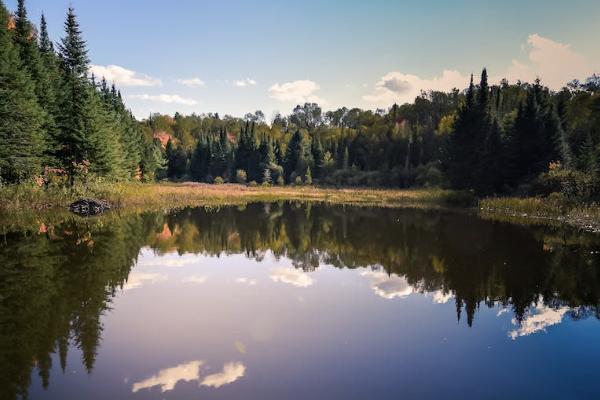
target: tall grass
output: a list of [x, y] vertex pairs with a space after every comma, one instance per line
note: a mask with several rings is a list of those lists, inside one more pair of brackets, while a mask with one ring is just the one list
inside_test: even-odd
[[72, 201], [82, 197], [91, 197], [107, 200], [114, 208], [157, 209], [166, 209], [189, 206], [237, 204], [258, 201], [301, 200], [337, 203], [394, 206], [457, 206], [470, 205], [473, 200], [472, 194], [436, 189], [399, 190], [353, 188], [338, 189], [307, 186], [249, 186], [232, 184], [216, 185], [193, 183], [167, 183], [153, 184], [131, 183], [97, 183], [77, 185], [72, 188], [62, 187], [43, 188], [26, 184], [6, 186], [0, 189], [0, 211], [28, 210], [38, 210], [67, 207]]
[[600, 207], [596, 204], [587, 204], [566, 199], [561, 196], [554, 196], [552, 195], [546, 198], [515, 198], [511, 197], [499, 198], [491, 198], [485, 199], [480, 202], [480, 214], [487, 219], [506, 220], [519, 223], [565, 224], [592, 231], [600, 232]]

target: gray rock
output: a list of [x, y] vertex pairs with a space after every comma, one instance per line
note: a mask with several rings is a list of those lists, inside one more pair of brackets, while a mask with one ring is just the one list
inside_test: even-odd
[[110, 209], [111, 207], [109, 203], [103, 200], [93, 199], [79, 199], [71, 204], [69, 207], [70, 211], [78, 215], [85, 216], [89, 216], [98, 215]]

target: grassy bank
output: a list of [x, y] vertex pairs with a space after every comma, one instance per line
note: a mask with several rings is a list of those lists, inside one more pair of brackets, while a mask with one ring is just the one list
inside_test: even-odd
[[45, 190], [37, 187], [20, 185], [8, 186], [0, 189], [0, 212], [8, 213], [29, 210], [65, 209], [72, 201], [82, 197], [91, 197], [107, 200], [114, 208], [133, 210], [161, 210], [191, 206], [213, 206], [246, 203], [256, 201], [301, 200], [306, 201], [320, 201], [339, 204], [353, 204], [391, 206], [433, 206], [466, 205], [472, 202], [472, 197], [468, 194], [438, 189], [400, 190], [368, 189], [340, 189], [303, 186], [297, 187], [285, 187], [273, 186], [269, 187], [236, 185], [232, 184], [212, 185], [193, 183], [180, 183], [142, 184], [129, 183], [125, 184], [100, 184], [70, 189], [58, 188]]
[[594, 232], [600, 232], [600, 206], [593, 204], [584, 204], [568, 201], [561, 198], [514, 198], [508, 197], [504, 198], [490, 198], [480, 201], [480, 215], [485, 219], [502, 220], [514, 223], [527, 224], [560, 225], [568, 225]]

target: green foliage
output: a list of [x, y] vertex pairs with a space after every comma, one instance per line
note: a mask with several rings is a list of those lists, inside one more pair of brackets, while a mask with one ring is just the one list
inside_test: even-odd
[[236, 172], [236, 182], [240, 184], [245, 184], [247, 181], [247, 176], [246, 172], [242, 169], [238, 169]]
[[0, 181], [9, 182], [16, 182], [23, 181], [41, 173], [42, 160], [45, 144], [43, 133], [44, 113], [38, 103], [35, 93], [35, 83], [25, 69], [19, 56], [18, 49], [12, 42], [12, 33], [7, 29], [9, 13], [0, 2]]
[[[421, 93], [412, 103], [375, 111], [344, 107], [324, 113], [317, 103], [297, 105], [287, 117], [277, 113], [269, 125], [261, 111], [247, 114], [243, 119], [215, 113], [170, 116], [154, 114], [139, 123], [126, 108], [119, 90], [101, 77], [88, 76], [90, 62], [86, 43], [72, 7], [68, 9], [63, 36], [55, 52], [44, 15], [41, 20], [39, 32], [28, 19], [24, 0], [18, 0], [14, 29], [8, 30], [8, 10], [0, 8], [0, 180], [10, 183], [39, 178], [42, 185], [48, 185], [45, 171], [60, 171], [70, 185], [83, 178], [81, 167], [85, 166], [86, 178], [97, 177], [111, 181], [170, 179], [213, 183], [216, 176], [226, 181], [272, 183], [400, 187], [423, 186], [446, 186], [461, 190], [472, 190], [479, 196], [548, 192], [547, 187], [557, 186], [559, 191], [590, 201], [598, 198], [593, 189], [600, 173], [600, 80], [596, 75], [583, 82], [573, 82], [556, 94], [539, 82], [489, 85], [485, 68], [477, 86], [472, 79], [466, 91]], [[548, 168], [554, 163], [559, 163], [562, 178]], [[246, 177], [242, 180], [237, 171], [245, 171]], [[573, 182], [578, 189], [564, 189]]]

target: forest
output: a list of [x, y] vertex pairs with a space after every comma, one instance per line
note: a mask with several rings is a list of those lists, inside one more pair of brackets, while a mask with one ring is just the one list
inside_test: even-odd
[[117, 87], [103, 78], [90, 74], [86, 43], [73, 9], [69, 8], [64, 27], [64, 35], [55, 47], [49, 35], [43, 14], [38, 28], [28, 19], [24, 0], [20, 0], [14, 15], [0, 2], [0, 185], [31, 183], [43, 187], [62, 185], [66, 187], [93, 179], [107, 182], [126, 181], [193, 181], [219, 184], [228, 182], [252, 185], [300, 185], [382, 187], [440, 187], [472, 191], [480, 197], [502, 195], [533, 196], [551, 196], [585, 202], [600, 201], [600, 76], [594, 75], [583, 81], [570, 81], [558, 92], [543, 85], [543, 81], [489, 84], [486, 68], [462, 90], [422, 92], [411, 104], [393, 104], [387, 109], [369, 110], [341, 108], [325, 112], [317, 103], [297, 105], [289, 115], [276, 114], [268, 121], [262, 111], [251, 112], [241, 118], [215, 113], [170, 116], [154, 114], [139, 122], [127, 108]]

